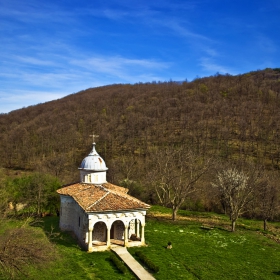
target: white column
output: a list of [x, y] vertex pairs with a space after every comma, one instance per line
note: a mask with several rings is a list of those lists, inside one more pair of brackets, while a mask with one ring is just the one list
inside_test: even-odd
[[129, 223], [129, 236], [133, 235], [131, 234], [136, 234], [136, 227], [135, 229], [136, 226], [135, 219], [132, 219]]
[[144, 245], [145, 245], [145, 241], [144, 232], [145, 225], [146, 224], [142, 223], [141, 234], [141, 244]]
[[88, 234], [88, 252], [92, 252], [92, 234], [93, 230], [91, 229], [89, 229]]
[[127, 247], [128, 245], [128, 225], [125, 225], [124, 238], [124, 246]]
[[140, 222], [137, 218], [136, 220], [137, 222], [136, 235], [137, 239], [140, 235], [140, 230], [139, 232], [140, 226]]
[[88, 252], [92, 252], [92, 240], [93, 226], [92, 221], [93, 220], [89, 219], [89, 223], [88, 236]]
[[107, 225], [107, 247], [110, 247], [111, 243], [110, 245], [110, 228], [112, 227]]

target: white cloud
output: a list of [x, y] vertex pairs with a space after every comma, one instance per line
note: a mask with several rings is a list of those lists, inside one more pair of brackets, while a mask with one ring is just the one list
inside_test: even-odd
[[13, 110], [14, 110], [32, 105], [49, 101], [61, 98], [66, 95], [71, 93], [61, 92], [40, 91], [22, 90], [12, 90], [9, 92], [5, 91], [0, 91], [0, 113], [7, 113]]
[[56, 64], [55, 62], [51, 60], [43, 59], [27, 56], [16, 56], [12, 59], [21, 63], [36, 65], [45, 66], [54, 66]]
[[0, 91], [0, 113], [8, 112], [15, 109], [56, 99], [81, 90], [93, 87], [116, 83], [128, 83], [143, 82], [163, 79], [159, 74], [159, 69], [166, 69], [171, 65], [150, 59], [129, 58], [118, 56], [96, 56], [85, 57], [73, 52], [71, 57], [57, 56], [57, 61], [47, 55], [44, 60], [41, 56], [14, 56], [10, 58], [6, 67], [1, 69], [0, 76], [0, 80], [2, 80], [2, 91]]
[[215, 62], [210, 58], [209, 58], [204, 57], [200, 59], [200, 65], [203, 69], [205, 71], [209, 74], [211, 75], [216, 73], [218, 72], [223, 74], [228, 73], [234, 74], [232, 70], [227, 67], [220, 65]]
[[212, 42], [212, 40], [206, 36], [190, 31], [190, 29], [189, 29], [178, 22], [173, 20], [172, 20], [163, 23], [168, 27], [168, 28], [176, 32], [177, 35], [192, 39], [201, 40], [205, 41]]
[[142, 77], [145, 72], [147, 75], [147, 71], [151, 71], [156, 70], [157, 73], [159, 69], [165, 69], [169, 67], [169, 64], [152, 60], [144, 59], [132, 59], [119, 56], [103, 57], [105, 56], [97, 56], [95, 57], [86, 58], [78, 60], [73, 60], [69, 63], [80, 67], [86, 69], [92, 73], [105, 73], [113, 76], [124, 81], [127, 80], [126, 82], [131, 82], [131, 77], [134, 81], [135, 79], [139, 81], [138, 77]]

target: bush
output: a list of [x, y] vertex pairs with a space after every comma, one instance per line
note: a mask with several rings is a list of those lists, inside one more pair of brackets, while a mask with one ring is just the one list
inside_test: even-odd
[[124, 264], [115, 254], [111, 253], [110, 258], [110, 259], [119, 271], [123, 273], [124, 274], [125, 274], [127, 270], [126, 271], [126, 266]]
[[[7, 230], [3, 233], [1, 233], [0, 238], [0, 279], [12, 279], [19, 277], [20, 280], [29, 277], [30, 269], [32, 265], [36, 269], [41, 269], [46, 267], [57, 258], [56, 250], [53, 244], [48, 240], [43, 232], [39, 229], [32, 228], [28, 226], [24, 225], [18, 228], [12, 228]], [[1, 278], [2, 275], [5, 278]]]
[[142, 262], [150, 269], [155, 272], [158, 272], [159, 271], [159, 267], [156, 265], [146, 256], [140, 251], [136, 251], [135, 254], [140, 260]]

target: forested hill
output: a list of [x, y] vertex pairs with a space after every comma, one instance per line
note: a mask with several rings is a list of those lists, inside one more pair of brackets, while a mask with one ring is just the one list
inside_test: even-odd
[[118, 158], [145, 158], [152, 146], [178, 145], [185, 143], [204, 156], [211, 154], [229, 160], [236, 160], [240, 157], [264, 164], [268, 169], [279, 169], [280, 161], [280, 68], [257, 71], [237, 76], [225, 75], [217, 75], [182, 83], [170, 82], [127, 85], [113, 85], [88, 89], [58, 100], [25, 108], [0, 115], [0, 145], [1, 167], [17, 168], [50, 172], [67, 181], [77, 175], [77, 168], [83, 158], [90, 152], [92, 139], [88, 136], [93, 133], [98, 134], [97, 147], [98, 152], [105, 160], [110, 169], [115, 169], [107, 163]]

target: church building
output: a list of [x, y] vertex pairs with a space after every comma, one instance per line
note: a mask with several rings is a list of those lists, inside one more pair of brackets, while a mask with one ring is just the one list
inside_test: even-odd
[[145, 245], [145, 239], [144, 235], [145, 227], [145, 215], [150, 206], [143, 202], [127, 194], [128, 189], [108, 183], [105, 176], [108, 169], [104, 161], [97, 152], [95, 146], [97, 145], [93, 142], [93, 147], [88, 156], [84, 158], [80, 166], [80, 182], [67, 185], [58, 190], [61, 204], [60, 209], [60, 229], [73, 232], [77, 238], [80, 245], [90, 252], [95, 251], [100, 251], [109, 249], [114, 244], [127, 247], [134, 246], [141, 246]]

